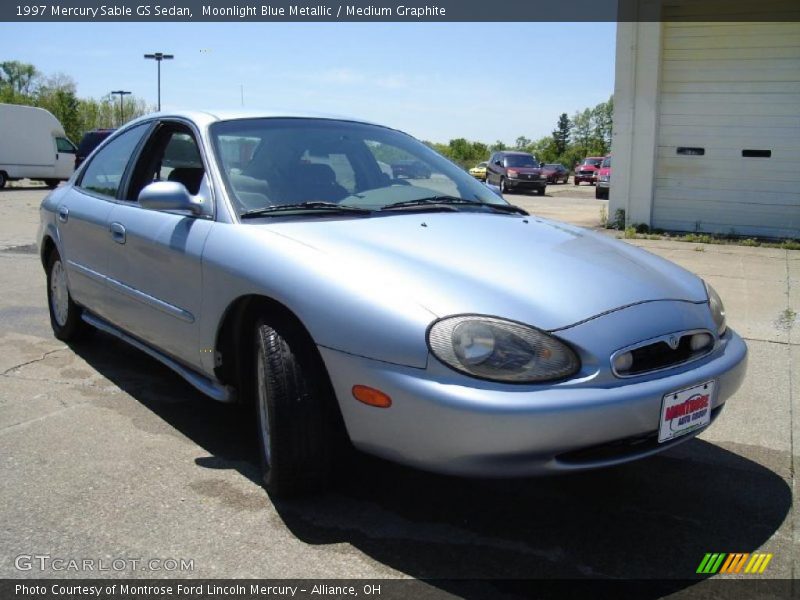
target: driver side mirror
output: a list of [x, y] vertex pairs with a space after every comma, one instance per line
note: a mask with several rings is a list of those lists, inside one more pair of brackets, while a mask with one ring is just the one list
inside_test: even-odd
[[502, 166], [502, 161], [500, 160], [496, 160], [494, 163], [494, 165], [498, 166]]
[[171, 181], [161, 181], [152, 183], [143, 188], [139, 194], [138, 199], [139, 204], [144, 208], [152, 210], [165, 211], [175, 210], [180, 211], [186, 211], [194, 215], [200, 215], [203, 211], [203, 203], [191, 195], [182, 183]]

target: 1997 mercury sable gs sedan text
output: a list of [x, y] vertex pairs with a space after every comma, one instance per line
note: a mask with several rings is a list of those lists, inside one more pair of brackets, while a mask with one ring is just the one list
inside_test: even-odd
[[[707, 283], [672, 263], [598, 233], [529, 215], [418, 141], [396, 130], [351, 120], [303, 115], [188, 112], [150, 115], [129, 123], [98, 147], [67, 184], [51, 193], [42, 203], [39, 242], [47, 279], [48, 303], [55, 336], [68, 341], [95, 327], [116, 336], [163, 362], [214, 400], [253, 402], [267, 490], [282, 494], [318, 488], [329, 481], [341, 448], [354, 447], [391, 460], [438, 472], [468, 475], [519, 476], [608, 466], [647, 456], [690, 438], [712, 423], [745, 374], [746, 345], [726, 324], [722, 301]], [[401, 161], [420, 161], [430, 172], [426, 178], [397, 178], [390, 166]]]

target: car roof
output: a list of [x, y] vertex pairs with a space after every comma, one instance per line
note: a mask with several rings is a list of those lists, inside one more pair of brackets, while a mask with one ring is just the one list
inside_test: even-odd
[[192, 121], [200, 125], [207, 126], [215, 122], [244, 119], [275, 118], [304, 118], [348, 121], [385, 127], [386, 126], [363, 119], [339, 115], [308, 111], [278, 110], [241, 110], [182, 110], [164, 111], [147, 114], [131, 122], [132, 123], [158, 118], [180, 118]]
[[520, 151], [507, 151], [503, 150], [505, 151], [501, 151], [498, 153], [509, 155], [521, 155], [532, 156], [532, 154], [528, 152]]

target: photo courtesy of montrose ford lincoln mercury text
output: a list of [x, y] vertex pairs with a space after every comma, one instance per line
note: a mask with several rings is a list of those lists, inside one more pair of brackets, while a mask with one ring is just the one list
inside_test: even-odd
[[[414, 467], [457, 475], [524, 476], [609, 466], [651, 455], [693, 437], [715, 420], [744, 377], [747, 349], [741, 338], [727, 326], [722, 301], [706, 282], [672, 263], [598, 233], [528, 214], [423, 144], [399, 131], [360, 121], [300, 114], [183, 112], [148, 115], [117, 130], [92, 153], [71, 178], [42, 201], [39, 239], [53, 330], [59, 339], [72, 340], [100, 328], [162, 361], [215, 401], [253, 403], [267, 490], [280, 494], [319, 489], [329, 482], [348, 446]], [[393, 172], [392, 165], [417, 165], [414, 177]]]

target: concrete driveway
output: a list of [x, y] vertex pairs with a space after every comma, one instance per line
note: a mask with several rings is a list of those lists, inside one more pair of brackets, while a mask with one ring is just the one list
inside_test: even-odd
[[[193, 568], [175, 572], [124, 569], [116, 574], [132, 577], [332, 577], [491, 578], [577, 577], [674, 579], [665, 591], [692, 595], [704, 589], [713, 596], [713, 582], [691, 579], [705, 552], [769, 552], [775, 555], [763, 577], [792, 578], [798, 573], [797, 453], [800, 377], [800, 325], [788, 309], [800, 312], [800, 252], [648, 241], [634, 243], [681, 264], [711, 281], [726, 302], [730, 324], [746, 338], [750, 349], [750, 370], [743, 389], [731, 399], [716, 425], [696, 439], [662, 455], [622, 467], [572, 476], [506, 481], [469, 480], [440, 477], [365, 458], [356, 460], [336, 491], [306, 500], [273, 502], [259, 485], [252, 422], [247, 411], [210, 402], [153, 360], [100, 333], [88, 343], [68, 347], [51, 337], [46, 308], [44, 275], [34, 248], [36, 213], [43, 189], [0, 191], [0, 477], [0, 577], [84, 577], [110, 574], [17, 570], [14, 557], [37, 553], [72, 558], [189, 559]], [[469, 588], [454, 581], [431, 582], [434, 589], [469, 596]], [[589, 211], [589, 198], [569, 200]]]

